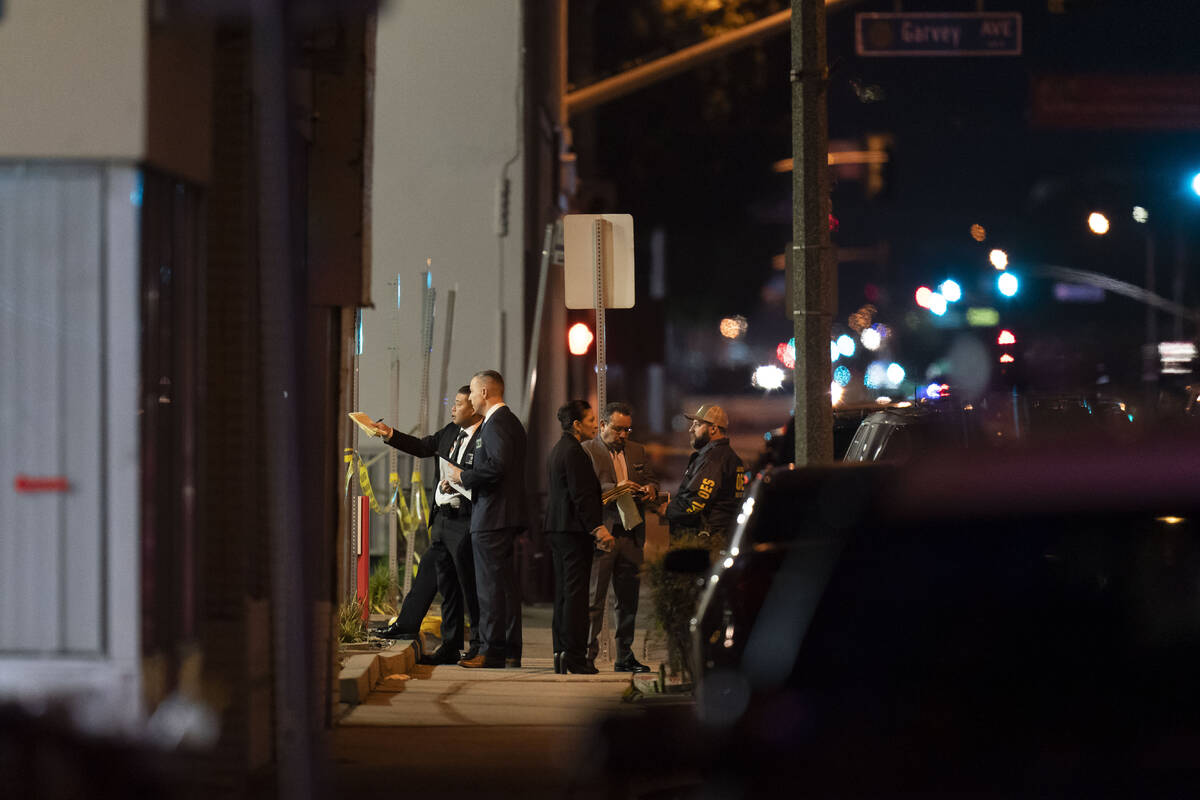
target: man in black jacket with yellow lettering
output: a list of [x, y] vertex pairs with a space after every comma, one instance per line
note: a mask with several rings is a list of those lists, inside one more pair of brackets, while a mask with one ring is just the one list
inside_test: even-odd
[[692, 447], [696, 450], [691, 456], [678, 491], [667, 503], [665, 513], [669, 522], [672, 539], [692, 532], [701, 536], [727, 536], [741, 505], [746, 482], [743, 462], [729, 444], [728, 435], [729, 418], [720, 405], [701, 405], [695, 414], [684, 414], [693, 421], [689, 429]]

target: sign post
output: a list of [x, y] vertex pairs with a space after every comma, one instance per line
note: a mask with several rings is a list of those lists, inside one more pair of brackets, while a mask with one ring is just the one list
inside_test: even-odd
[[606, 348], [605, 313], [607, 308], [632, 308], [635, 301], [633, 227], [632, 214], [580, 214], [564, 216], [564, 269], [566, 307], [572, 309], [591, 308], [596, 310], [597, 403], [600, 412], [606, 404]]

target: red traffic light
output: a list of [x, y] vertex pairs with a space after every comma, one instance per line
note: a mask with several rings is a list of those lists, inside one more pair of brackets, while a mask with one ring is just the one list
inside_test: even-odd
[[586, 354], [591, 345], [594, 340], [594, 335], [585, 323], [579, 322], [571, 326], [568, 331], [568, 340], [569, 352], [573, 355], [581, 356]]

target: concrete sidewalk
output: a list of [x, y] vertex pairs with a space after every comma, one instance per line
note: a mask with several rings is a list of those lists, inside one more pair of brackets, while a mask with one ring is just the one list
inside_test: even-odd
[[[644, 694], [653, 694], [659, 666], [667, 655], [660, 637], [647, 634], [646, 622], [653, 626], [649, 608], [651, 601], [644, 591], [639, 601], [638, 631], [633, 652], [653, 671], [636, 676], [613, 670], [612, 662], [597, 661], [597, 675], [558, 675], [553, 672], [553, 649], [550, 625], [553, 609], [547, 604], [523, 606], [523, 653], [521, 669], [468, 669], [453, 665], [429, 666], [416, 664], [419, 649], [412, 640], [402, 640], [376, 653], [351, 657], [342, 674], [343, 685], [348, 678], [356, 680], [357, 690], [342, 689], [344, 703], [339, 722], [341, 726], [588, 726], [601, 716], [621, 711], [623, 695], [634, 685]], [[363, 674], [363, 664], [372, 659], [376, 663]], [[426, 637], [426, 646], [436, 646], [436, 639]]]

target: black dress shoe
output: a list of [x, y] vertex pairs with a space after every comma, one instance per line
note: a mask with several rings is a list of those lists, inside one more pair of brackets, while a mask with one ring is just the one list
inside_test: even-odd
[[641, 673], [649, 672], [651, 668], [639, 662], [631, 654], [623, 659], [616, 661], [614, 665], [614, 671], [620, 672]]
[[599, 670], [585, 659], [573, 659], [564, 655], [562, 662], [563, 674], [597, 674]]
[[407, 627], [402, 627], [398, 621], [387, 626], [376, 633], [380, 638], [395, 639], [410, 639], [417, 638], [420, 630]]
[[563, 654], [560, 650], [553, 653], [553, 662], [554, 672], [557, 674], [565, 674], [562, 662], [563, 658]]
[[421, 658], [421, 663], [427, 665], [440, 665], [457, 664], [460, 660], [460, 654], [457, 649], [443, 644], [437, 648], [434, 652]]

